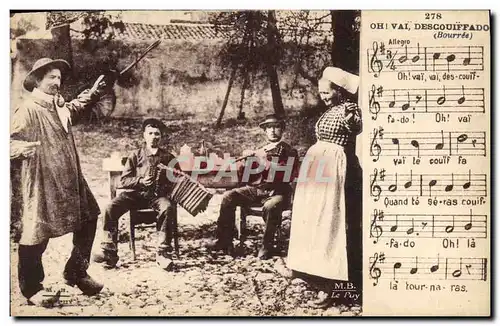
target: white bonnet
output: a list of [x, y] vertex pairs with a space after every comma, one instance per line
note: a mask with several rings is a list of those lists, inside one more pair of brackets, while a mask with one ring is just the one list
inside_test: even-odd
[[359, 76], [355, 75], [336, 67], [327, 67], [323, 72], [321, 79], [327, 80], [344, 89], [350, 93], [354, 94], [358, 91], [359, 85]]

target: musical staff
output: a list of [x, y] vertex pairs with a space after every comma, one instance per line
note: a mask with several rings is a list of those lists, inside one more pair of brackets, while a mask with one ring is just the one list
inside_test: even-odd
[[371, 216], [370, 237], [374, 239], [372, 243], [378, 243], [380, 238], [402, 238], [406, 239], [417, 238], [448, 238], [452, 237], [461, 238], [487, 238], [487, 216], [483, 214], [473, 214], [471, 209], [469, 214], [404, 214], [386, 213], [382, 210], [375, 209]]
[[381, 156], [385, 157], [410, 156], [439, 156], [443, 155], [458, 156], [486, 156], [486, 133], [483, 131], [452, 131], [428, 132], [424, 131], [418, 132], [396, 132], [386, 131], [381, 127], [373, 130], [370, 135], [371, 139], [370, 155], [375, 163]]
[[419, 42], [416, 46], [411, 46], [405, 45], [404, 48], [395, 46], [387, 46], [382, 42], [373, 42], [371, 48], [367, 49], [368, 67], [368, 72], [373, 73], [374, 77], [378, 77], [382, 72], [396, 72], [400, 71], [423, 72], [427, 71], [432, 72], [443, 72], [484, 71], [484, 50], [483, 46], [435, 46], [421, 47]]
[[454, 87], [431, 88], [409, 89], [385, 89], [381, 86], [372, 85], [369, 95], [369, 110], [372, 115], [372, 119], [376, 120], [379, 114], [410, 113], [485, 113], [484, 88]]
[[466, 280], [471, 281], [487, 281], [487, 258], [481, 258], [452, 257], [444, 258], [439, 256], [433, 257], [411, 256], [403, 257], [398, 257], [388, 256], [381, 252], [369, 258], [370, 272], [370, 278], [374, 280], [373, 286], [378, 285], [379, 279], [390, 279], [394, 281], [403, 280], [445, 280], [462, 281]]
[[374, 201], [378, 201], [381, 195], [392, 196], [423, 196], [450, 197], [473, 196], [487, 196], [487, 183], [486, 174], [472, 174], [470, 170], [468, 174], [423, 174], [415, 175], [411, 170], [409, 174], [388, 174], [384, 168], [379, 170], [375, 168], [374, 173], [370, 175], [370, 195], [374, 197]]

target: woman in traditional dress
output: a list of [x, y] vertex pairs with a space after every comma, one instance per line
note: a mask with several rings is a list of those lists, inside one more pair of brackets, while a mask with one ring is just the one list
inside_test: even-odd
[[317, 307], [325, 307], [332, 303], [331, 295], [335, 281], [349, 281], [348, 265], [345, 185], [348, 161], [345, 149], [361, 131], [362, 123], [360, 110], [355, 101], [359, 83], [359, 77], [334, 67], [326, 67], [318, 84], [320, 96], [329, 109], [318, 120], [315, 127], [317, 141], [308, 151], [302, 163], [300, 174], [294, 197], [290, 240], [287, 264], [288, 268], [306, 275], [307, 281], [319, 284], [318, 300], [309, 303]]

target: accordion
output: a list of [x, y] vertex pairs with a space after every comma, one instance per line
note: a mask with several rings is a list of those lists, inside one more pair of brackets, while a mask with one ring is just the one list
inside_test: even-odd
[[160, 163], [159, 168], [173, 172], [176, 179], [175, 185], [170, 193], [170, 199], [181, 206], [193, 216], [195, 216], [199, 213], [205, 211], [213, 195], [213, 194], [202, 185], [188, 175], [182, 172], [166, 166]]

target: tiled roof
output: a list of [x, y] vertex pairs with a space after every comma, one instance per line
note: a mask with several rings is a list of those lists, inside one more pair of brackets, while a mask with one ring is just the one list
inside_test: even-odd
[[[112, 39], [130, 42], [148, 41], [157, 40], [177, 40], [190, 41], [213, 40], [222, 40], [228, 37], [230, 32], [221, 27], [217, 30], [213, 25], [207, 24], [193, 24], [189, 23], [157, 25], [153, 24], [133, 23], [124, 23], [124, 31], [110, 27], [103, 36], [104, 38], [112, 32], [114, 34]], [[38, 30], [19, 37], [23, 39], [51, 39], [52, 36], [49, 30]], [[320, 30], [312, 31], [309, 36], [311, 42], [333, 37], [331, 30]], [[83, 39], [85, 34], [78, 32], [84, 29], [81, 23], [76, 22], [71, 25], [71, 37], [74, 39]], [[298, 30], [293, 28], [280, 28], [284, 41], [288, 41], [297, 37]]]
[[[212, 25], [186, 24], [177, 24], [159, 25], [136, 23], [124, 23], [125, 28], [124, 28], [123, 32], [118, 29], [114, 29], [110, 30], [114, 33], [114, 39], [129, 41], [136, 41], [160, 39], [163, 40], [205, 40], [209, 39], [214, 40], [223, 39], [227, 34], [219, 30], [217, 31]], [[72, 37], [83, 39], [84, 38], [83, 34], [72, 30]]]

